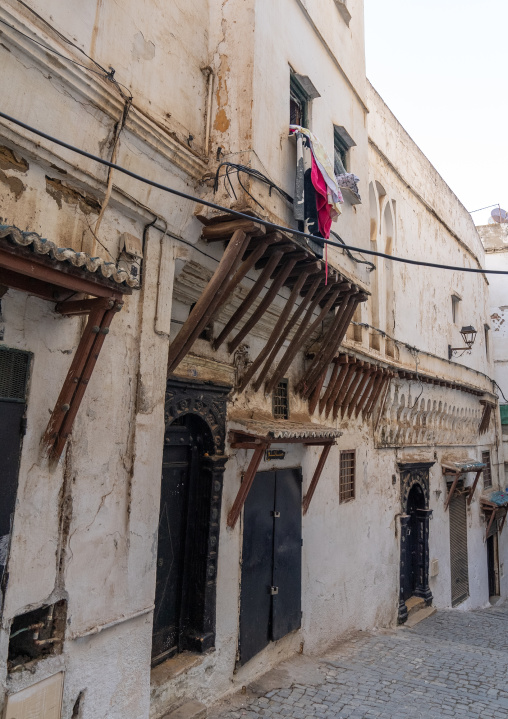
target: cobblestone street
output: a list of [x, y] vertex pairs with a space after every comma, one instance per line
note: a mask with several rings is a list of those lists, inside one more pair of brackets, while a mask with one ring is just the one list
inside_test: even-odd
[[[314, 661], [306, 656], [290, 661], [266, 675], [258, 686], [248, 687], [241, 707], [239, 697], [230, 701], [229, 708], [223, 705], [221, 713], [212, 715], [224, 719], [306, 719], [312, 717], [319, 719], [376, 719], [420, 719], [449, 717], [465, 719], [508, 718], [508, 605], [465, 613], [458, 611], [440, 611], [413, 628], [379, 633], [359, 634], [352, 640]], [[263, 692], [269, 682], [273, 688]]]

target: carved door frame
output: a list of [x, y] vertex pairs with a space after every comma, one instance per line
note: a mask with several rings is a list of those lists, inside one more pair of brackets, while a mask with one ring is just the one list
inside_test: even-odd
[[404, 595], [407, 576], [411, 566], [409, 534], [411, 517], [408, 513], [408, 502], [410, 493], [415, 484], [419, 487], [423, 495], [425, 505], [423, 509], [418, 509], [416, 514], [418, 537], [418, 554], [417, 561], [418, 573], [414, 595], [423, 598], [427, 605], [431, 605], [433, 599], [429, 584], [429, 529], [432, 512], [429, 508], [430, 488], [429, 470], [435, 462], [421, 462], [419, 463], [399, 463], [401, 482], [401, 505], [402, 513], [400, 517], [400, 577], [398, 615], [398, 624], [404, 623], [407, 619], [408, 612]]
[[205, 422], [213, 438], [214, 452], [202, 458], [202, 465], [210, 474], [211, 485], [207, 526], [206, 547], [206, 563], [204, 585], [200, 590], [201, 604], [198, 618], [194, 621], [191, 632], [187, 639], [187, 649], [201, 653], [215, 647], [216, 603], [216, 589], [223, 479], [225, 464], [228, 458], [224, 453], [225, 447], [227, 402], [232, 386], [196, 381], [170, 376], [167, 380], [165, 400], [164, 419], [166, 429], [177, 419], [185, 415], [195, 415]]

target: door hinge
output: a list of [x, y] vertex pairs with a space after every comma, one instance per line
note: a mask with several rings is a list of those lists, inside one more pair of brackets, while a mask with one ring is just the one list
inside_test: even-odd
[[27, 419], [26, 417], [22, 417], [20, 421], [20, 432], [21, 436], [25, 436], [27, 429]]
[[280, 512], [276, 511], [271, 511], [271, 516], [273, 516], [275, 518], [280, 518]]
[[270, 593], [273, 597], [273, 595], [277, 595], [279, 591], [279, 588], [276, 586], [271, 586], [270, 589]]

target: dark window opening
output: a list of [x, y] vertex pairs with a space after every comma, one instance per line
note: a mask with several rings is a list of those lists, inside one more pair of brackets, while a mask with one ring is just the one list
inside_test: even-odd
[[336, 175], [340, 175], [350, 171], [349, 154], [349, 150], [356, 145], [356, 144], [345, 128], [341, 126], [334, 125], [334, 171]]
[[0, 399], [14, 401], [25, 402], [26, 396], [26, 387], [31, 355], [24, 351], [4, 347], [0, 347]]
[[453, 294], [451, 298], [452, 304], [452, 322], [458, 325], [459, 321], [459, 304], [461, 300], [458, 296], [454, 295]]
[[355, 450], [340, 451], [339, 482], [339, 502], [342, 503], [350, 501], [355, 498]]
[[486, 354], [486, 358], [489, 359], [489, 334], [490, 328], [488, 324], [485, 324], [484, 327], [485, 350]]
[[284, 379], [277, 385], [273, 392], [272, 400], [273, 402], [273, 416], [277, 419], [289, 419], [289, 403], [288, 380]]
[[54, 604], [41, 607], [37, 609], [15, 617], [11, 625], [8, 650], [8, 668], [10, 672], [18, 671], [26, 667], [27, 663], [61, 653], [66, 623], [67, 609], [67, 602], [63, 600]]
[[290, 124], [297, 125], [308, 128], [309, 122], [309, 97], [297, 79], [294, 73], [291, 73], [290, 80]]
[[486, 466], [483, 472], [483, 480], [484, 488], [492, 488], [492, 479], [491, 464], [490, 451], [482, 451], [482, 461]]

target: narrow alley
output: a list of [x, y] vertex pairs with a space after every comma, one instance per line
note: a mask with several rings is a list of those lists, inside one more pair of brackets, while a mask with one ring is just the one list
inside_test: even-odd
[[448, 717], [467, 719], [479, 718], [484, 719], [508, 717], [508, 688], [506, 681], [508, 666], [508, 605], [468, 612], [440, 611], [414, 627], [374, 633], [361, 633], [319, 659], [301, 656], [286, 662], [247, 690], [246, 694], [232, 698], [211, 716], [215, 719], [257, 719], [264, 717], [271, 719], [306, 719], [312, 717], [319, 719], [430, 719]]

